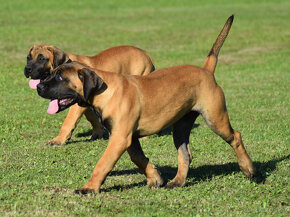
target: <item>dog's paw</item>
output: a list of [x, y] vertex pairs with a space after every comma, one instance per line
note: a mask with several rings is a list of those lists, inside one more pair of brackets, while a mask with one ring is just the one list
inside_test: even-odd
[[185, 185], [185, 181], [173, 180], [169, 182], [165, 185], [165, 188], [172, 188], [181, 187]]
[[97, 130], [93, 130], [92, 135], [90, 139], [92, 141], [99, 139], [104, 139], [104, 134], [103, 129], [99, 129]]
[[244, 174], [247, 178], [253, 178], [256, 173], [255, 167], [251, 166], [247, 167], [242, 167], [244, 168], [240, 167], [240, 168]]
[[179, 187], [181, 186], [179, 186], [175, 183], [171, 182], [170, 182], [166, 184], [165, 187], [166, 188], [171, 188], [169, 189]]
[[44, 143], [46, 144], [44, 145], [49, 146], [62, 146], [66, 143], [58, 142], [60, 141], [51, 140]]
[[102, 136], [95, 135], [93, 134], [90, 139], [92, 141], [94, 141], [98, 139], [99, 140], [104, 139], [104, 137]]
[[238, 163], [241, 170], [247, 178], [253, 178], [256, 172], [255, 166], [254, 168], [252, 161], [248, 158], [244, 158], [246, 159], [238, 160]]
[[162, 178], [160, 177], [162, 176], [157, 176], [153, 178], [147, 178], [147, 185], [152, 188], [159, 188], [163, 186], [164, 182]]
[[82, 195], [95, 194], [99, 193], [100, 192], [93, 190], [95, 189], [81, 188], [79, 189], [77, 189], [73, 192], [76, 194]]

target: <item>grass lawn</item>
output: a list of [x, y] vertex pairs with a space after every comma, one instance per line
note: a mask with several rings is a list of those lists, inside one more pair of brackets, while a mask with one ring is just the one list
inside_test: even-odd
[[[290, 116], [289, 112], [290, 82], [289, 64], [290, 46], [290, 5], [289, 1], [232, 1], [228, 0], [188, 1], [159, 0], [137, 1], [130, 0], [116, 1], [30, 1], [21, 0], [7, 1], [2, 0], [0, 10], [0, 180], [0, 216], [194, 216], [289, 216], [289, 192]], [[224, 90], [232, 126], [242, 133], [245, 146], [255, 165], [258, 173], [252, 181], [244, 177], [237, 164], [235, 154], [229, 145], [209, 130], [202, 118], [198, 118], [190, 137], [193, 160], [191, 164], [186, 186], [170, 190], [164, 188], [154, 189], [147, 188], [145, 177], [130, 160], [127, 152], [123, 155], [107, 178], [98, 195], [81, 196], [73, 194], [74, 189], [80, 187], [88, 181], [94, 166], [106, 148], [108, 140], [88, 141], [91, 128], [85, 118], [81, 121], [69, 143], [63, 147], [47, 147], [43, 144], [57, 135], [68, 111], [55, 115], [46, 114], [48, 101], [39, 97], [36, 92], [28, 87], [28, 82], [23, 73], [28, 49], [35, 44], [44, 44], [55, 45], [63, 50], [82, 55], [93, 55], [107, 48], [124, 44], [137, 46], [149, 52], [153, 58], [156, 68], [185, 64], [202, 65], [213, 43], [226, 20], [231, 14], [235, 14], [235, 19], [230, 33], [220, 53], [220, 58], [215, 74], [217, 81]], [[161, 136], [154, 135], [140, 141], [145, 153], [158, 167], [166, 180], [173, 179], [177, 170], [177, 156], [170, 131]]]

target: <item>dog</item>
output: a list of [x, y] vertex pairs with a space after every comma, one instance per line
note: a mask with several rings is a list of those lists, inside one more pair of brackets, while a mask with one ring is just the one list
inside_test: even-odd
[[141, 137], [153, 134], [173, 124], [173, 137], [178, 155], [178, 170], [175, 178], [164, 186], [170, 188], [184, 186], [192, 157], [189, 148], [189, 135], [195, 120], [200, 115], [204, 118], [210, 129], [231, 145], [236, 154], [239, 166], [245, 176], [251, 178], [255, 173], [255, 169], [251, 160], [246, 151], [242, 141], [241, 134], [233, 129], [230, 124], [226, 106], [224, 94], [220, 86], [215, 81], [214, 73], [220, 49], [227, 36], [234, 18], [233, 14], [227, 21], [215, 42], [207, 58], [203, 67], [187, 65], [177, 66], [158, 70], [146, 76], [126, 76], [119, 74], [101, 71], [96, 69], [90, 69], [79, 63], [75, 62], [62, 65], [55, 69], [53, 75], [47, 80], [41, 83], [37, 87], [38, 94], [42, 97], [52, 100], [68, 100], [67, 108], [72, 103], [77, 103], [81, 106], [92, 106], [102, 114], [105, 127], [111, 132], [109, 143], [103, 155], [99, 160], [94, 169], [90, 179], [82, 188], [76, 190], [75, 193], [84, 194], [92, 192], [97, 193], [105, 179], [123, 153], [127, 150], [131, 159], [146, 175], [148, 186], [157, 187], [163, 186], [164, 182], [155, 165], [150, 162], [143, 152], [138, 139]]
[[[29, 84], [31, 88], [36, 89], [37, 84], [46, 79], [56, 67], [67, 62], [73, 61], [77, 61], [90, 67], [122, 74], [141, 75], [146, 75], [155, 70], [152, 59], [148, 53], [138, 48], [131, 46], [117, 46], [103, 51], [95, 56], [81, 56], [72, 54], [68, 52], [65, 52], [53, 46], [45, 45], [35, 45], [30, 48], [27, 58], [27, 65], [25, 66], [24, 73], [27, 78], [31, 77]], [[82, 115], [84, 114], [93, 127], [92, 140], [103, 137], [103, 129], [99, 120], [98, 114], [90, 108], [81, 107], [76, 104], [71, 107], [67, 116], [62, 126], [58, 136], [46, 143], [46, 145], [64, 145], [70, 138]], [[56, 106], [56, 105], [46, 112], [52, 114], [61, 111], [61, 104]]]

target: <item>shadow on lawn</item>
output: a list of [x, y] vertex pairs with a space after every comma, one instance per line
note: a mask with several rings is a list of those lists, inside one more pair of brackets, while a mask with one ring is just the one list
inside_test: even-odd
[[[81, 137], [91, 137], [91, 136], [93, 132], [92, 130], [88, 130], [88, 131], [82, 133], [78, 133], [74, 136], [78, 138]], [[108, 140], [109, 138], [109, 134], [107, 130], [103, 130], [103, 138], [104, 140]], [[87, 140], [84, 141], [93, 141], [89, 139]]]
[[[194, 184], [195, 183], [201, 181], [211, 180], [213, 177], [221, 175], [229, 175], [233, 173], [237, 173], [241, 172], [241, 171], [237, 163], [226, 163], [228, 164], [212, 165], [206, 165], [195, 168], [189, 170], [188, 177], [189, 178], [194, 178], [194, 183], [188, 183], [188, 185]], [[255, 162], [253, 163], [256, 169], [256, 173], [255, 176], [250, 180], [254, 182], [258, 184], [264, 184], [266, 180], [276, 168], [277, 163], [281, 162], [285, 160], [288, 160], [290, 155], [275, 159], [273, 159], [267, 162]], [[175, 175], [177, 171], [177, 168], [168, 167], [164, 166], [166, 167], [161, 167], [160, 170], [163, 175], [164, 179], [166, 178], [168, 180], [174, 178]]]
[[[191, 168], [188, 174], [188, 178], [194, 178], [194, 182], [187, 182], [187, 186], [193, 185], [197, 182], [202, 181], [210, 181], [213, 177], [221, 175], [228, 175], [234, 173], [241, 172], [237, 163], [226, 163], [228, 164], [212, 165], [206, 165], [195, 168]], [[281, 162], [285, 160], [289, 160], [290, 155], [275, 159], [273, 159], [267, 162], [253, 162], [257, 172], [254, 178], [252, 178], [252, 181], [258, 184], [263, 184], [266, 180], [276, 168], [277, 163]], [[177, 168], [167, 166], [159, 167], [158, 168], [161, 173], [164, 180], [167, 181], [173, 179], [177, 171]], [[146, 185], [146, 181], [141, 182], [129, 185], [122, 186], [120, 185], [112, 187], [107, 189], [103, 189], [102, 191], [109, 191], [113, 189], [120, 190], [129, 189], [138, 186], [142, 185]], [[140, 170], [136, 169], [131, 169], [129, 170], [113, 171], [108, 175], [111, 176], [126, 175], [130, 175], [140, 173]]]
[[[210, 181], [213, 177], [221, 175], [229, 175], [235, 173], [241, 172], [240, 168], [236, 162], [223, 164], [215, 165], [206, 165], [195, 168], [190, 168], [188, 174], [188, 178], [194, 178], [194, 182], [189, 182], [185, 185], [189, 186], [194, 184], [200, 181]], [[277, 159], [273, 159], [267, 162], [253, 162], [256, 169], [256, 175], [250, 180], [258, 184], [263, 184], [266, 180], [276, 168], [277, 163], [281, 162], [285, 160], [289, 160], [290, 155], [288, 155]], [[176, 176], [177, 169], [169, 166], [158, 167], [166, 184], [167, 181], [172, 179]], [[147, 185], [145, 180], [141, 182], [128, 185], [118, 185], [110, 188], [102, 189], [105, 193], [114, 189], [123, 191], [123, 190], [132, 188], [138, 186]], [[108, 176], [113, 176], [130, 175], [140, 173], [140, 170], [136, 168], [136, 169], [123, 170], [119, 171], [112, 171]], [[172, 128], [168, 128], [158, 133], [158, 136], [171, 135], [172, 133]], [[92, 135], [92, 129], [84, 133], [78, 133], [75, 137], [84, 137]], [[107, 132], [105, 132], [105, 139], [107, 140], [109, 136]], [[194, 124], [193, 128], [199, 127], [199, 124]], [[79, 141], [70, 141], [69, 143], [81, 142]], [[86, 139], [83, 141], [90, 141], [92, 140]]]
[[144, 181], [136, 183], [134, 183], [127, 185], [116, 185], [112, 187], [106, 188], [101, 188], [101, 190], [99, 191], [104, 192], [109, 192], [113, 190], [121, 191], [121, 192], [125, 190], [140, 186], [145, 186], [146, 184], [146, 180], [144, 180]]

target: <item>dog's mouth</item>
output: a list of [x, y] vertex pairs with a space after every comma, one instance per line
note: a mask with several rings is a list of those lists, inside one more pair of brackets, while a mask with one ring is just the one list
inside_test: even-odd
[[40, 83], [40, 79], [30, 79], [29, 83], [29, 87], [33, 89], [37, 89], [37, 85]]
[[43, 71], [42, 70], [41, 75], [31, 76], [31, 78], [29, 82], [29, 87], [32, 89], [37, 89], [37, 85], [41, 82], [48, 78], [50, 74], [48, 73], [50, 72]]
[[47, 113], [52, 114], [54, 114], [64, 110], [72, 105], [76, 103], [76, 100], [72, 98], [66, 98], [62, 99], [55, 99], [50, 101], [47, 111]]
[[33, 79], [31, 78], [29, 82], [29, 87], [32, 89], [37, 89], [37, 85], [41, 82], [48, 78], [50, 76], [46, 75], [44, 76], [43, 76], [39, 79]]

